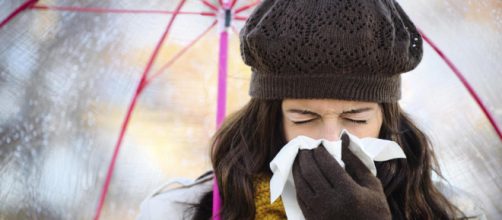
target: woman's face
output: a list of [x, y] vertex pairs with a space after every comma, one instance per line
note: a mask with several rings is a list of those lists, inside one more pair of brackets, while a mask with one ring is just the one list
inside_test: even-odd
[[382, 111], [378, 103], [370, 102], [350, 101], [331, 99], [286, 99], [282, 101], [283, 124], [286, 138], [288, 142], [297, 136], [302, 135], [317, 139], [324, 139], [332, 141], [340, 140], [339, 134], [344, 129], [361, 138], [366, 137], [373, 137], [377, 138], [382, 124]]

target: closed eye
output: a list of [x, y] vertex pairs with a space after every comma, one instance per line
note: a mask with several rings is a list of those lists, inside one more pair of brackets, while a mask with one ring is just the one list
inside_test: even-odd
[[366, 124], [368, 123], [367, 120], [357, 120], [346, 118], [344, 119], [353, 123], [360, 124]]
[[295, 124], [304, 124], [312, 121], [316, 119], [317, 118], [315, 118], [311, 119], [302, 121], [291, 121]]
[[[346, 118], [344, 119], [352, 123], [361, 124], [366, 124], [368, 123], [367, 120], [357, 120]], [[317, 118], [315, 118], [311, 119], [302, 121], [292, 121], [293, 123], [298, 125], [301, 124], [305, 124], [312, 121], [316, 119]]]

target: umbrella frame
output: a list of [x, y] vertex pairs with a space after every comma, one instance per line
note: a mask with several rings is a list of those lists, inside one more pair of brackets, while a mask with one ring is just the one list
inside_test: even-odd
[[[238, 31], [235, 27], [231, 25], [232, 20], [247, 20], [247, 17], [239, 16], [238, 13], [251, 9], [262, 1], [257, 0], [247, 5], [234, 9], [237, 0], [218, 0], [219, 5], [215, 5], [205, 0], [200, 1], [213, 11], [209, 12], [183, 12], [181, 9], [187, 0], [181, 0], [174, 11], [154, 10], [141, 10], [119, 9], [69, 7], [48, 6], [44, 5], [37, 5], [38, 0], [27, 0], [0, 22], [0, 30], [22, 12], [26, 10], [46, 10], [73, 11], [93, 13], [139, 13], [168, 14], [172, 15], [164, 32], [151, 55], [149, 61], [144, 69], [142, 76], [137, 86], [136, 91], [129, 105], [127, 113], [122, 124], [119, 136], [111, 159], [94, 218], [95, 220], [99, 219], [106, 197], [114, 170], [116, 160], [133, 111], [139, 96], [146, 86], [168, 68], [191, 47], [206, 34], [219, 22], [224, 23], [220, 33], [219, 48], [218, 83], [217, 107], [216, 120], [217, 128], [219, 128], [225, 117], [227, 87], [228, 65], [228, 51], [229, 29], [232, 29], [238, 35]], [[177, 15], [180, 14], [190, 14], [202, 16], [216, 17], [221, 14], [223, 19], [216, 19], [206, 30], [179, 52], [156, 72], [150, 78], [148, 75], [154, 63], [162, 45], [168, 35]], [[502, 141], [502, 133], [500, 128], [493, 116], [486, 106], [481, 98], [457, 67], [435, 43], [421, 30], [419, 30], [422, 37], [441, 58], [458, 78], [487, 118], [500, 140]], [[213, 219], [217, 220], [221, 219], [219, 214], [222, 203], [219, 191], [218, 182], [215, 174], [213, 189]]]

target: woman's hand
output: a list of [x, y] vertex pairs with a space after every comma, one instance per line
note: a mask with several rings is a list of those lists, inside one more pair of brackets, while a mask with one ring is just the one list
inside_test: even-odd
[[293, 175], [297, 193], [297, 198], [301, 209], [304, 215], [307, 220], [340, 219], [390, 219], [392, 218], [382, 186], [379, 179], [372, 175], [368, 168], [347, 148], [351, 140], [345, 133], [342, 137], [342, 160], [344, 161], [347, 171], [344, 170], [333, 157], [329, 154], [325, 148], [320, 146], [313, 150], [300, 150], [293, 166]]

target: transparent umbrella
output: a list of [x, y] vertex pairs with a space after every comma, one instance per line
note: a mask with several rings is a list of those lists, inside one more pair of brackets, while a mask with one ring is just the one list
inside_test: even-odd
[[[240, 58], [238, 32], [246, 18], [259, 1], [251, 0], [223, 1], [181, 0], [163, 1], [83, 0], [21, 1], [0, 1], [0, 202], [0, 219], [85, 219], [100, 217], [104, 219], [133, 219], [137, 214], [140, 201], [154, 189], [171, 177], [180, 176], [192, 178], [211, 168], [209, 160], [209, 140], [226, 112], [233, 112], [249, 100], [247, 94], [250, 71]], [[502, 4], [496, 0], [470, 1], [439, 1], [427, 0], [415, 2], [405, 1], [400, 2], [427, 40], [423, 61], [417, 69], [404, 75], [402, 105], [431, 138], [445, 175], [451, 184], [473, 195], [490, 219], [502, 218], [501, 190], [502, 147], [499, 126], [502, 122], [501, 56]]]

